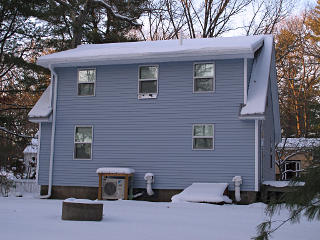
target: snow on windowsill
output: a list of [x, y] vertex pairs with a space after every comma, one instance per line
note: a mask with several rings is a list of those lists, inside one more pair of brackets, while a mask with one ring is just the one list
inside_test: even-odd
[[98, 168], [96, 171], [96, 173], [106, 173], [123, 174], [131, 174], [135, 172], [135, 170], [130, 168], [110, 167], [105, 167], [103, 168]]

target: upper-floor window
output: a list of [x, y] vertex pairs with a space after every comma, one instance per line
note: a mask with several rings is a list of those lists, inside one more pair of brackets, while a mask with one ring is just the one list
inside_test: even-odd
[[95, 89], [96, 73], [96, 69], [82, 69], [78, 70], [78, 96], [94, 96], [95, 94]]
[[214, 63], [198, 63], [194, 64], [194, 77], [193, 90], [195, 93], [204, 92], [213, 92], [214, 90], [214, 77], [215, 73], [214, 68]]
[[139, 69], [138, 90], [139, 88], [138, 93], [139, 99], [142, 98], [155, 98], [157, 97], [158, 89], [158, 66], [154, 65], [150, 66], [140, 66]]
[[193, 149], [196, 150], [213, 150], [214, 148], [214, 125], [212, 124], [194, 124], [193, 127]]
[[93, 130], [93, 126], [77, 126], [75, 127], [74, 144], [74, 159], [89, 160], [91, 159], [92, 153]]

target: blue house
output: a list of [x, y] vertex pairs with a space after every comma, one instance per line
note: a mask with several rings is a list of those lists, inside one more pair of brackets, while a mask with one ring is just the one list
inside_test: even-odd
[[273, 37], [269, 35], [199, 39], [193, 39], [82, 45], [77, 48], [40, 57], [36, 63], [51, 70], [51, 83], [29, 114], [30, 121], [39, 123], [40, 139], [38, 170], [38, 180], [44, 193], [59, 198], [74, 196], [81, 197], [96, 196], [98, 184], [96, 169], [102, 167], [129, 167], [135, 169], [133, 188], [145, 188], [144, 174], [151, 171], [155, 177], [153, 188], [163, 199], [196, 182], [229, 183], [229, 190], [234, 191], [232, 180], [234, 176], [241, 176], [243, 181], [241, 188], [242, 195], [253, 199], [259, 191], [262, 181], [275, 179], [274, 146], [281, 140], [275, 58]]

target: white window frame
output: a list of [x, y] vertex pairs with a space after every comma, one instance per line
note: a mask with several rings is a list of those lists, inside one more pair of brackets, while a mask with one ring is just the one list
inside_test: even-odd
[[[74, 130], [74, 136], [73, 153], [73, 160], [92, 160], [92, 156], [93, 142], [94, 137], [93, 132], [93, 125], [75, 125]], [[91, 140], [91, 149], [90, 158], [88, 159], [79, 158], [75, 158], [75, 150], [76, 152], [75, 144], [78, 143], [78, 144], [85, 143], [90, 143], [90, 142], [77, 142], [75, 141], [76, 135], [76, 131], [77, 127], [91, 127], [92, 141]]]
[[[93, 97], [95, 96], [96, 86], [97, 73], [96, 68], [78, 68], [77, 71], [77, 88], [76, 86], [77, 90], [76, 89], [77, 93], [77, 96], [80, 97]], [[95, 79], [93, 83], [94, 85], [94, 90], [93, 95], [79, 95], [79, 84], [82, 84], [79, 81], [79, 73], [80, 71], [84, 71], [85, 70], [95, 70]]]
[[[159, 76], [159, 65], [157, 64], [150, 64], [146, 65], [139, 65], [138, 68], [138, 99], [152, 99], [157, 98], [158, 94]], [[157, 69], [157, 78], [155, 79], [140, 79], [140, 68], [143, 67], [156, 67]], [[140, 93], [140, 82], [142, 82], [143, 81], [157, 81], [156, 92], [157, 93]]]
[[296, 172], [290, 172], [296, 175], [295, 176], [296, 178], [299, 174], [301, 170], [301, 161], [299, 160], [287, 160], [284, 165], [285, 169], [284, 168], [285, 172], [285, 180], [290, 180], [287, 177], [287, 164], [295, 163]]
[[[214, 150], [215, 141], [214, 140], [215, 124], [211, 123], [197, 123], [192, 125], [192, 150], [199, 151], [197, 150], [202, 151], [210, 151]], [[212, 136], [194, 136], [194, 128], [195, 126], [199, 126], [200, 125], [212, 125], [213, 133], [212, 131]], [[208, 149], [202, 149], [194, 148], [194, 139], [197, 138], [212, 138], [212, 148]]]
[[[193, 65], [193, 93], [197, 94], [200, 93], [200, 94], [203, 93], [214, 93], [215, 91], [215, 62], [194, 62]], [[199, 65], [200, 64], [213, 64], [213, 71], [212, 82], [213, 80], [212, 86], [213, 90], [211, 91], [195, 91], [195, 80], [198, 79], [202, 79], [202, 78], [206, 79], [210, 77], [195, 77], [195, 65]]]

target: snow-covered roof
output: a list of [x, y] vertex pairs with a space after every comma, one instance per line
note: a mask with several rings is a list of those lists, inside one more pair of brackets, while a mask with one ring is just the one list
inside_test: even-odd
[[40, 98], [28, 114], [28, 116], [30, 119], [30, 120], [34, 119], [43, 118], [48, 118], [52, 112], [50, 95], [51, 89], [51, 85], [49, 85], [49, 86], [44, 92]]
[[38, 150], [37, 146], [32, 145], [28, 145], [24, 150], [23, 152], [24, 154], [29, 153], [37, 153], [37, 148]]
[[275, 143], [281, 142], [281, 135], [280, 118], [278, 102], [278, 93], [276, 72], [275, 65], [275, 55], [272, 35], [265, 35], [263, 47], [258, 51], [254, 59], [249, 83], [247, 102], [242, 108], [240, 112], [240, 118], [245, 119], [264, 119], [265, 117], [266, 104], [267, 100], [268, 89], [270, 89], [271, 96], [272, 102], [269, 104], [273, 104], [272, 105], [274, 128]]
[[211, 58], [215, 56], [223, 56], [223, 58], [232, 58], [241, 56], [253, 58], [256, 50], [263, 44], [264, 36], [247, 36], [235, 37], [213, 38], [183, 39], [181, 46], [178, 40], [146, 41], [118, 43], [96, 44], [89, 44], [81, 45], [74, 49], [64, 51], [42, 56], [38, 59], [37, 64], [47, 68], [51, 65], [56, 66], [78, 66], [99, 65], [98, 60], [102, 65], [125, 63], [130, 63], [130, 60], [134, 60], [134, 63], [149, 61], [153, 59], [160, 62], [162, 58], [167, 61], [182, 60], [182, 56], [185, 61], [187, 57], [203, 57], [208, 56]]
[[106, 173], [123, 174], [131, 174], [135, 172], [135, 170], [130, 168], [116, 167], [104, 167], [102, 168], [98, 168], [96, 171], [96, 173]]
[[282, 141], [278, 144], [277, 148], [281, 149], [284, 146], [285, 149], [294, 149], [305, 148], [309, 148], [320, 147], [320, 138], [282, 138]]
[[265, 110], [267, 95], [270, 72], [272, 49], [273, 40], [271, 36], [265, 36], [264, 46], [263, 47], [254, 60], [251, 74], [248, 92], [248, 96], [246, 105], [241, 109], [241, 115], [264, 114]]
[[32, 138], [31, 143], [31, 145], [29, 145], [25, 148], [23, 152], [24, 154], [29, 153], [37, 153], [38, 151], [38, 139]]

